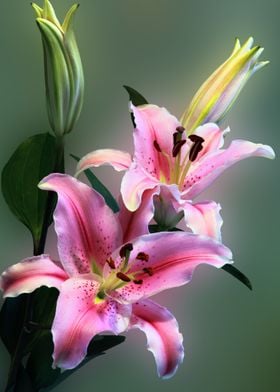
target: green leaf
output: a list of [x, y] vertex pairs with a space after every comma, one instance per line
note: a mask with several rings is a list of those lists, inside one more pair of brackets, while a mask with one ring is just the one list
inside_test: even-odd
[[225, 264], [222, 268], [222, 269], [230, 274], [237, 279], [242, 283], [248, 288], [251, 290], [252, 290], [252, 285], [250, 281], [242, 272], [232, 265], [230, 264]]
[[125, 88], [129, 95], [129, 98], [133, 105], [138, 106], [146, 104], [148, 104], [148, 101], [136, 90], [128, 86], [124, 85], [123, 87]]
[[35, 244], [39, 242], [42, 234], [48, 198], [48, 193], [40, 191], [37, 186], [40, 180], [54, 170], [56, 162], [56, 139], [47, 133], [33, 136], [24, 141], [16, 150], [4, 168], [2, 174], [2, 193], [10, 209], [13, 213], [31, 232]]
[[[129, 95], [129, 98], [131, 102], [132, 102], [134, 106], [138, 106], [146, 104], [148, 104], [148, 102], [139, 92], [132, 88], [128, 86], [124, 85], [123, 87], [125, 88]], [[135, 119], [133, 113], [130, 113], [132, 123], [135, 129], [136, 127]]]
[[[104, 197], [106, 203], [112, 210], [115, 213], [119, 211], [119, 207], [117, 202], [111, 193], [103, 184], [93, 173], [91, 170], [88, 169], [84, 171], [84, 172], [93, 189], [94, 189]], [[69, 155], [77, 161], [81, 159], [76, 156], [72, 154], [71, 154]]]
[[5, 346], [10, 354], [14, 353], [19, 336], [21, 332], [22, 325], [25, 317], [25, 305], [27, 294], [23, 294], [15, 298], [7, 298], [4, 303], [1, 309], [0, 314], [0, 336]]
[[165, 232], [169, 232], [184, 231], [181, 229], [176, 227], [170, 228], [163, 227], [157, 224], [153, 224], [149, 225], [149, 231], [150, 233]]
[[36, 391], [33, 386], [32, 382], [29, 375], [26, 371], [24, 367], [21, 365], [20, 364], [19, 369], [17, 375], [16, 383], [10, 388], [5, 391], [8, 392], [36, 392]]
[[51, 334], [49, 333], [43, 336], [32, 352], [28, 360], [26, 368], [30, 376], [37, 391], [43, 390], [44, 391], [50, 391], [59, 384], [92, 359], [103, 354], [107, 350], [121, 343], [126, 339], [122, 336], [108, 336], [98, 335], [94, 337], [89, 346], [86, 358], [79, 366], [74, 369], [65, 371], [63, 373], [58, 369], [52, 369], [52, 362], [53, 344]]
[[[20, 334], [24, 334], [24, 346], [21, 352], [21, 358], [30, 352], [34, 344], [47, 329], [50, 329], [54, 317], [56, 302], [58, 295], [58, 290], [54, 288], [41, 287], [30, 294], [23, 294], [15, 298], [7, 298], [4, 303], [0, 312], [0, 336], [9, 353], [12, 357], [17, 347], [17, 343], [19, 340]], [[30, 311], [27, 315], [27, 304], [28, 300], [32, 306], [32, 312]]]

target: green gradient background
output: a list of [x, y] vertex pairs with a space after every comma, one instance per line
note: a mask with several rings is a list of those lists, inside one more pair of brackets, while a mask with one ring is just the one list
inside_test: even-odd
[[[127, 96], [122, 88], [123, 84], [131, 85], [143, 93], [150, 102], [165, 106], [176, 115], [180, 115], [200, 84], [229, 54], [236, 36], [244, 40], [251, 34], [265, 49], [263, 58], [272, 61], [269, 66], [255, 75], [245, 88], [224, 124], [230, 124], [232, 132], [228, 139], [243, 138], [272, 145], [279, 156], [279, 22], [280, 0], [237, 0], [233, 1], [211, 0], [118, 0], [81, 0], [76, 29], [85, 70], [86, 92], [84, 109], [77, 128], [67, 139], [67, 150], [80, 156], [95, 148], [110, 147], [132, 150], [131, 126], [127, 110]], [[162, 294], [157, 300], [169, 307], [178, 319], [184, 338], [186, 353], [184, 362], [171, 380], [162, 381], [157, 378], [153, 357], [145, 348], [145, 337], [139, 332], [129, 332], [124, 344], [112, 350], [105, 356], [90, 363], [56, 389], [57, 392], [102, 390], [143, 391], [178, 391], [185, 387], [188, 392], [272, 392], [280, 390], [279, 368], [280, 364], [279, 249], [279, 160], [250, 159], [227, 171], [202, 197], [214, 199], [222, 204], [224, 221], [223, 234], [224, 242], [233, 250], [236, 263], [253, 281], [254, 292], [249, 291], [223, 271], [202, 267], [196, 273], [191, 285]], [[17, 145], [29, 135], [49, 129], [45, 110], [41, 43], [29, 1], [1, 0], [0, 17], [1, 68], [0, 77], [1, 120], [0, 167], [4, 165]], [[0, 202], [1, 219], [0, 228], [1, 270], [31, 254], [32, 247], [29, 235], [11, 214], [1, 197]], [[107, 168], [98, 172], [116, 193], [120, 177]], [[8, 365], [8, 355], [0, 345], [0, 391], [4, 389], [4, 378]], [[53, 0], [60, 16], [73, 2]], [[74, 165], [68, 158], [68, 171], [73, 173]]]

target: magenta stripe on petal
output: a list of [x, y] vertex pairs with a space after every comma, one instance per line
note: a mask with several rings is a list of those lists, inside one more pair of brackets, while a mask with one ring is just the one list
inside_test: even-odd
[[72, 369], [79, 365], [86, 355], [88, 345], [91, 340], [96, 334], [108, 331], [115, 334], [121, 333], [127, 328], [131, 312], [131, 307], [126, 305], [122, 305], [110, 300], [106, 300], [98, 304], [94, 303], [95, 297], [98, 291], [99, 283], [91, 279], [93, 277], [89, 275], [82, 278], [70, 278], [62, 285], [57, 303], [56, 312], [52, 328], [53, 342], [54, 340], [53, 366], [63, 369]]
[[58, 238], [58, 248], [61, 262], [66, 270], [71, 276], [90, 272], [93, 261], [101, 268], [114, 249], [121, 244], [122, 236], [122, 231], [116, 216], [106, 204], [103, 197], [93, 189], [72, 177], [67, 175], [57, 174], [52, 174], [44, 179], [40, 184], [40, 188], [57, 192], [58, 196], [57, 206], [54, 215], [55, 228]]
[[[227, 263], [231, 263], [232, 256], [231, 251], [220, 243], [211, 238], [183, 232], [165, 232], [152, 234], [142, 236], [132, 241], [133, 249], [130, 255], [128, 275], [137, 273], [137, 280], [143, 280], [142, 284], [129, 283], [112, 293], [112, 297], [124, 303], [132, 303], [151, 296], [169, 288], [180, 286], [189, 282], [196, 267], [201, 264], [208, 264], [219, 268]], [[142, 252], [148, 255], [148, 260], [142, 260], [137, 257]], [[118, 260], [118, 250], [112, 254], [113, 260]], [[147, 268], [151, 270], [151, 274], [147, 273]]]
[[177, 322], [173, 315], [165, 308], [150, 300], [142, 300], [132, 305], [132, 316], [130, 326], [130, 328], [137, 328], [143, 331], [147, 337], [147, 347], [154, 355], [157, 366], [158, 375], [163, 378], [169, 378], [173, 376], [184, 357], [183, 337], [179, 331]]
[[69, 277], [56, 263], [52, 261], [48, 255], [42, 255], [28, 258], [17, 264], [13, 265], [3, 272], [0, 278], [0, 287], [4, 293], [4, 297], [14, 297], [23, 293], [30, 293], [41, 286], [54, 287], [60, 289], [61, 284]]

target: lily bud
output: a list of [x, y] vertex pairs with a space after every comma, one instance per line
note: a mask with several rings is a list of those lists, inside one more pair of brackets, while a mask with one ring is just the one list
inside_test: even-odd
[[45, 80], [48, 115], [51, 127], [57, 136], [61, 136], [70, 132], [78, 119], [82, 108], [84, 91], [84, 78], [82, 64], [72, 25], [74, 16], [79, 5], [75, 4], [68, 10], [62, 25], [57, 18], [54, 9], [49, 0], [45, 0], [43, 9], [32, 2], [32, 6], [36, 13], [36, 21], [40, 30], [42, 38], [44, 54]]
[[231, 107], [241, 90], [252, 74], [266, 65], [268, 61], [257, 62], [264, 48], [257, 46], [252, 47], [254, 38], [250, 37], [241, 47], [239, 39], [236, 39], [233, 51], [228, 59], [205, 81], [196, 93], [193, 98], [190, 105], [183, 114], [181, 120], [182, 125], [186, 128], [188, 134], [190, 134], [199, 126], [208, 122], [219, 122]]

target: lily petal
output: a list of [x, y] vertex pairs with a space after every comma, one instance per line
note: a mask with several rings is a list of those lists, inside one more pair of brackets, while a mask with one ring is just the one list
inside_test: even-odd
[[75, 177], [76, 177], [83, 171], [89, 168], [94, 167], [98, 167], [102, 165], [111, 165], [116, 171], [120, 171], [127, 170], [131, 163], [131, 158], [129, 153], [118, 150], [110, 149], [100, 149], [92, 152], [84, 156], [79, 162], [77, 166]]
[[94, 304], [94, 298], [98, 291], [99, 284], [91, 279], [83, 278], [70, 278], [62, 285], [58, 299], [57, 304], [56, 312], [52, 328], [54, 347], [53, 359], [54, 359], [53, 367], [58, 367], [62, 369], [73, 369], [83, 360], [86, 355], [89, 342], [96, 334], [107, 331], [117, 334], [122, 332], [127, 328], [131, 312], [131, 307], [122, 305], [110, 300], [106, 300], [99, 304]]
[[[127, 275], [133, 274], [138, 281], [142, 280], [142, 284], [137, 284], [132, 281], [121, 288], [111, 293], [112, 297], [121, 302], [128, 303], [133, 303], [140, 299], [149, 297], [167, 289], [180, 286], [189, 282], [196, 267], [201, 264], [208, 264], [219, 268], [227, 263], [231, 263], [232, 256], [231, 251], [220, 243], [208, 237], [200, 236], [184, 232], [162, 232], [141, 236], [132, 242], [133, 249], [130, 255], [129, 266]], [[119, 266], [120, 262], [119, 256], [119, 250], [113, 253], [112, 258], [117, 261], [116, 265]], [[148, 260], [138, 259], [138, 254], [143, 252], [148, 256]], [[110, 267], [105, 266], [108, 270], [110, 273]]]
[[146, 190], [143, 194], [140, 206], [135, 212], [132, 212], [127, 209], [124, 204], [121, 197], [119, 201], [120, 211], [118, 216], [122, 227], [123, 233], [123, 243], [126, 243], [137, 237], [145, 234], [149, 234], [149, 228], [148, 226], [153, 217], [154, 213], [153, 196], [155, 192], [154, 190]]
[[173, 315], [165, 308], [150, 300], [143, 300], [132, 305], [132, 315], [130, 324], [130, 328], [137, 328], [143, 331], [147, 337], [147, 349], [152, 352], [155, 358], [159, 377], [167, 379], [173, 376], [184, 357], [183, 338], [179, 331], [177, 322]]
[[56, 263], [52, 261], [48, 255], [41, 255], [25, 259], [19, 263], [13, 265], [3, 272], [0, 278], [0, 287], [4, 293], [4, 297], [15, 297], [24, 293], [29, 293], [42, 286], [53, 287], [60, 289], [61, 284], [69, 277]]
[[166, 158], [163, 154], [157, 151], [154, 146], [154, 142], [156, 141], [161, 150], [169, 156], [172, 161], [173, 137], [173, 133], [176, 132], [176, 128], [181, 125], [179, 121], [164, 108], [161, 108], [155, 105], [144, 105], [136, 107], [133, 104], [131, 107], [134, 115], [136, 126], [134, 133], [135, 161], [143, 167], [147, 173], [158, 178], [162, 175], [169, 179], [170, 173], [170, 166]]
[[205, 157], [205, 158], [196, 162], [191, 169], [185, 180], [184, 187], [185, 191], [184, 194], [184, 198], [188, 198], [192, 199], [209, 186], [224, 170], [241, 160], [250, 157], [263, 157], [271, 159], [274, 159], [275, 155], [273, 149], [269, 146], [261, 144], [258, 144], [243, 140], [234, 140], [227, 149], [218, 151]]
[[207, 154], [214, 152], [221, 148], [224, 144], [224, 135], [228, 133], [231, 129], [227, 128], [224, 130], [220, 129], [215, 123], [207, 123], [207, 124], [200, 126], [196, 129], [194, 133], [204, 139], [202, 151], [200, 152], [199, 153], [197, 157], [197, 161], [203, 157]]
[[155, 178], [154, 178], [145, 172], [142, 167], [133, 162], [129, 169], [125, 174], [122, 180], [121, 187], [121, 194], [125, 205], [128, 210], [133, 211], [137, 210], [141, 203], [142, 196], [145, 190], [151, 189], [155, 189], [155, 193], [158, 193], [157, 186], [161, 183]]
[[94, 265], [101, 268], [112, 251], [121, 244], [121, 228], [116, 216], [106, 204], [102, 196], [93, 189], [72, 177], [67, 175], [57, 174], [52, 174], [43, 179], [39, 186], [41, 189], [54, 191], [58, 193], [58, 200], [56, 209], [54, 215], [55, 228], [58, 238], [58, 247], [61, 263], [70, 276], [78, 274], [84, 274], [89, 272], [91, 268], [91, 263], [95, 263]]
[[221, 242], [221, 228], [223, 221], [220, 214], [221, 206], [213, 201], [207, 201], [193, 204], [188, 201], [184, 201], [186, 202], [181, 203], [180, 207], [184, 212], [186, 224], [192, 231], [194, 234], [198, 234], [208, 236], [213, 238]]

